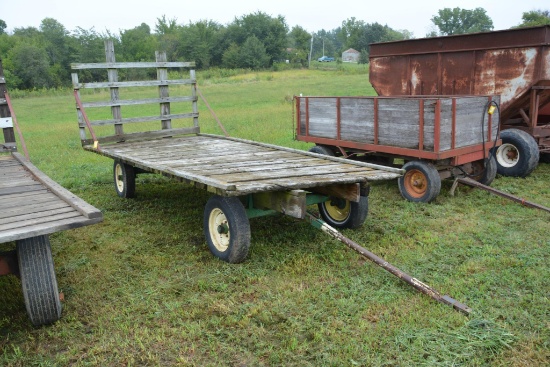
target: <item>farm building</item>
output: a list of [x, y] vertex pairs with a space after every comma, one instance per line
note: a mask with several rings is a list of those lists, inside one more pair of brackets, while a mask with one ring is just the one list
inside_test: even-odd
[[352, 48], [350, 48], [342, 53], [342, 61], [345, 62], [359, 62], [360, 52]]

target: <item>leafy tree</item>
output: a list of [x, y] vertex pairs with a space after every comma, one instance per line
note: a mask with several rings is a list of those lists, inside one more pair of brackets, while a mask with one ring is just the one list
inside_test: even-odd
[[240, 66], [244, 68], [250, 68], [255, 70], [263, 68], [269, 65], [269, 56], [267, 55], [266, 48], [262, 42], [255, 36], [250, 36], [241, 47]]
[[369, 54], [367, 50], [364, 49], [360, 51], [359, 60], [358, 59], [358, 64], [365, 64], [369, 63]]
[[4, 20], [0, 19], [0, 35], [4, 34], [5, 32], [6, 27], [7, 29], [7, 25]]
[[222, 55], [225, 48], [220, 47], [220, 34], [221, 26], [216, 22], [208, 20], [202, 20], [188, 25], [181, 28], [178, 37], [178, 55], [184, 59], [196, 62], [196, 67], [200, 69], [207, 68], [213, 65], [219, 65], [222, 59]]
[[150, 61], [154, 60], [155, 54], [157, 47], [155, 38], [151, 34], [150, 27], [145, 23], [140, 24], [142, 25], [129, 30], [121, 31], [120, 38], [122, 49], [122, 54], [124, 61]]
[[17, 76], [20, 81], [16, 87], [21, 89], [44, 88], [48, 88], [52, 86], [50, 80], [48, 56], [45, 49], [32, 45], [28, 45], [22, 43], [15, 46], [11, 51], [9, 57], [11, 61], [11, 71]]
[[454, 8], [445, 8], [438, 11], [438, 15], [431, 18], [431, 20], [439, 30], [440, 35], [447, 35], [471, 33], [489, 31], [493, 29], [493, 23], [491, 19], [483, 8], [477, 8], [473, 10], [462, 9], [458, 7]]
[[288, 43], [289, 49], [287, 53], [287, 58], [293, 63], [300, 63], [304, 66], [307, 62], [311, 44], [311, 39], [312, 37], [306, 30], [299, 26], [293, 27], [288, 36]]
[[[71, 62], [84, 63], [95, 63], [104, 62], [105, 60], [104, 40], [113, 37], [111, 36], [98, 34], [93, 28], [89, 30], [78, 27], [73, 31], [73, 36], [69, 39], [69, 47], [71, 51]], [[79, 80], [82, 82], [104, 79], [105, 75], [105, 71], [100, 69], [89, 69], [79, 71]], [[116, 41], [115, 43], [115, 51], [117, 48]]]
[[223, 67], [228, 68], [238, 68], [240, 64], [240, 48], [236, 43], [232, 43], [223, 54]]
[[167, 20], [165, 15], [161, 15], [163, 16], [161, 18], [157, 18], [157, 22], [155, 28], [155, 32], [160, 35], [173, 34], [177, 31], [177, 18], [174, 18]]
[[532, 10], [534, 11], [524, 12], [522, 18], [523, 22], [517, 27], [526, 27], [546, 25], [550, 25], [550, 10]]
[[284, 58], [287, 44], [287, 37], [288, 27], [284, 18], [280, 16], [273, 18], [265, 13], [261, 12], [257, 12], [237, 18], [227, 27], [227, 31], [224, 34], [224, 39], [222, 44], [228, 45], [234, 43], [240, 46], [244, 44], [249, 37], [254, 36], [264, 45], [271, 64], [274, 60], [278, 60]]

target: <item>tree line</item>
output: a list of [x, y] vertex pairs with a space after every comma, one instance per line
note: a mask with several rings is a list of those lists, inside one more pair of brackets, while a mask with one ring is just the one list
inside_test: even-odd
[[[311, 49], [313, 60], [323, 55], [338, 57], [345, 49], [352, 48], [361, 52], [360, 62], [368, 62], [369, 44], [413, 38], [413, 34], [406, 30], [396, 30], [376, 22], [370, 23], [354, 18], [344, 20], [341, 26], [330, 31], [322, 30], [310, 34], [300, 26], [295, 26], [290, 29], [283, 16], [274, 17], [260, 11], [235, 18], [233, 22], [223, 25], [211, 20], [202, 20], [179, 25], [176, 18], [169, 19], [164, 16], [157, 19], [154, 29], [144, 23], [134, 28], [115, 33], [79, 28], [69, 31], [54, 18], [44, 18], [38, 28], [28, 27], [16, 28], [10, 33], [6, 33], [7, 24], [0, 18], [0, 52], [9, 89], [56, 88], [70, 86], [70, 64], [104, 62], [104, 39], [114, 39], [117, 61], [154, 61], [155, 50], [165, 51], [169, 61], [181, 60], [196, 61], [196, 69], [206, 69], [214, 67], [227, 68], [266, 69], [282, 62], [298, 67], [308, 66]], [[444, 8], [431, 19], [435, 29], [428, 36], [448, 35], [493, 30], [493, 22], [482, 7], [472, 10]], [[550, 11], [539, 10], [523, 13], [523, 26], [550, 24]], [[84, 82], [88, 77], [82, 74], [81, 78]]]

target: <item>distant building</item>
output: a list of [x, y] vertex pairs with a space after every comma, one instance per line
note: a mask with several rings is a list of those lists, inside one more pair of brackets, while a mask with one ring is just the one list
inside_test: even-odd
[[360, 52], [354, 49], [350, 48], [342, 53], [342, 61], [345, 62], [353, 62], [357, 63], [359, 61], [360, 53]]

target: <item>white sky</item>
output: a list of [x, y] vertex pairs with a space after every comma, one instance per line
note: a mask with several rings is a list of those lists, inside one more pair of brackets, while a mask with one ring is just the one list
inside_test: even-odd
[[261, 11], [273, 17], [280, 15], [284, 16], [290, 29], [295, 25], [299, 25], [308, 31], [313, 32], [323, 29], [328, 31], [340, 27], [343, 21], [352, 17], [370, 23], [377, 22], [397, 30], [408, 29], [418, 38], [424, 37], [432, 28], [431, 16], [437, 15], [438, 9], [458, 7], [471, 10], [479, 7], [484, 8], [493, 22], [495, 30], [506, 29], [521, 23], [522, 12], [541, 9], [550, 11], [550, 1], [546, 0], [384, 0], [379, 1], [357, 0], [340, 1], [302, 0], [272, 0], [268, 1], [252, 0], [135, 0], [131, 1], [103, 0], [88, 1], [84, 0], [0, 0], [0, 18], [6, 22], [8, 32], [20, 27], [39, 27], [42, 20], [47, 17], [57, 19], [69, 32], [79, 27], [86, 29], [94, 28], [98, 33], [108, 30], [116, 34], [120, 31], [136, 27], [144, 22], [154, 30], [157, 19], [164, 15], [169, 19], [175, 19], [179, 25], [206, 19], [212, 20], [224, 25], [243, 15]]

